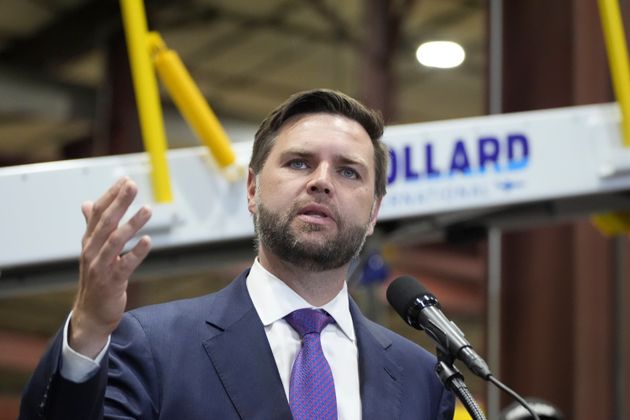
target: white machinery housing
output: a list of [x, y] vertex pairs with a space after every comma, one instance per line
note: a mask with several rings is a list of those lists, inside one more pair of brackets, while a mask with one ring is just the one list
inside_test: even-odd
[[[538, 220], [630, 208], [626, 191], [630, 186], [630, 150], [623, 147], [620, 129], [620, 113], [614, 103], [386, 127], [384, 139], [390, 150], [389, 186], [378, 220], [404, 226], [393, 237], [416, 242], [441, 233], [451, 225], [483, 225], [522, 226]], [[168, 250], [197, 245], [247, 239], [253, 237], [253, 226], [246, 204], [245, 179], [231, 183], [221, 175], [204, 147], [170, 150], [168, 154], [174, 202], [168, 205], [152, 205], [148, 159], [145, 153], [0, 168], [0, 195], [3, 199], [0, 221], [0, 269], [5, 270], [0, 285], [7, 279], [7, 274], [37, 265], [77, 260], [84, 228], [80, 205], [83, 201], [97, 199], [119, 176], [128, 175], [140, 186], [136, 207], [151, 203], [155, 214], [143, 232], [151, 235], [154, 250]], [[239, 164], [247, 166], [251, 150], [251, 141], [234, 144]]]

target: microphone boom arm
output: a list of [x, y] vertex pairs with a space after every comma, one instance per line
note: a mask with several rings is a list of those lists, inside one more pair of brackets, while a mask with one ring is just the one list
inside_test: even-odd
[[437, 350], [438, 361], [435, 370], [444, 387], [454, 392], [471, 416], [473, 420], [486, 420], [485, 416], [472, 395], [465, 383], [463, 376], [453, 364], [454, 358], [438, 347]]

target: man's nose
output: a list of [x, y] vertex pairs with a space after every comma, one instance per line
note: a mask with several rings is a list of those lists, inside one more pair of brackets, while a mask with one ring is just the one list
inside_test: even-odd
[[309, 193], [323, 193], [328, 195], [332, 193], [333, 189], [331, 173], [330, 174], [331, 169], [329, 165], [325, 164], [320, 164], [316, 169], [311, 175], [307, 185], [307, 189]]

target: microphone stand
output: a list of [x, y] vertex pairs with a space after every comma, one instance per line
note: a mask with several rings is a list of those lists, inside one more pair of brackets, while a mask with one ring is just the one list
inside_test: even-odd
[[438, 346], [437, 351], [438, 362], [435, 369], [438, 376], [444, 386], [455, 393], [466, 409], [471, 416], [473, 420], [486, 420], [485, 416], [465, 384], [463, 376], [456, 367], [453, 366], [454, 358], [450, 355], [443, 351]]

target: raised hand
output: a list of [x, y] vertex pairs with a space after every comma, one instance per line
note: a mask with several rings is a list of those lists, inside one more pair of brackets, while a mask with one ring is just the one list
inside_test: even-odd
[[150, 251], [150, 238], [144, 235], [127, 254], [120, 255], [125, 245], [147, 222], [151, 215], [151, 211], [147, 206], [143, 206], [124, 224], [119, 223], [137, 194], [137, 185], [128, 178], [122, 178], [94, 203], [86, 202], [82, 204], [82, 211], [87, 223], [86, 231], [82, 241], [82, 250], [80, 260], [80, 275], [78, 293], [74, 304], [69, 335], [69, 345], [76, 351], [91, 358], [95, 357], [105, 345], [108, 337], [118, 325], [124, 312], [127, 300], [127, 287], [130, 276]]

